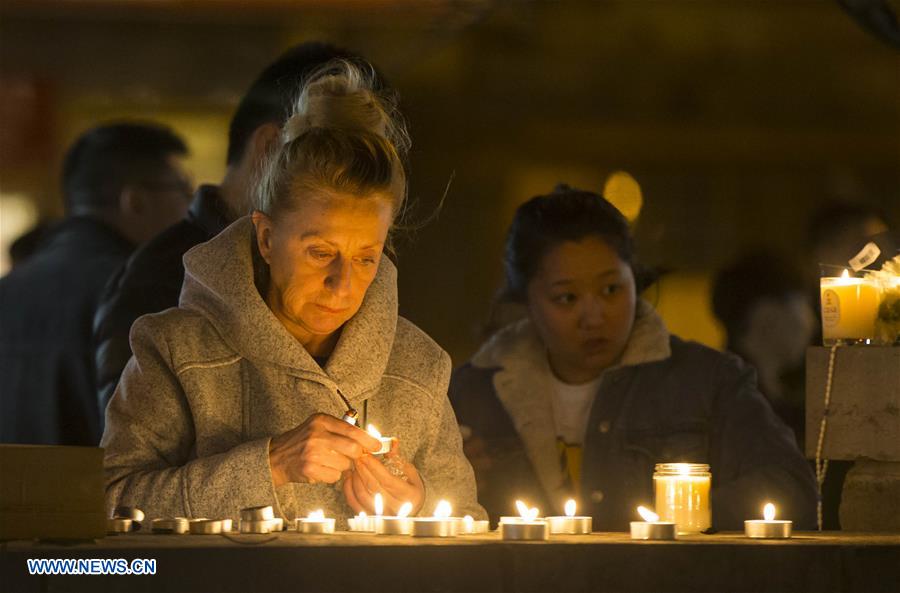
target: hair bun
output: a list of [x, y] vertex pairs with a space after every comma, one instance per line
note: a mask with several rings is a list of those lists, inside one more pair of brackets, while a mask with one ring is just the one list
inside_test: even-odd
[[294, 114], [287, 120], [283, 128], [283, 140], [286, 145], [311, 129], [319, 128], [369, 132], [390, 140], [402, 155], [408, 147], [408, 136], [394, 123], [398, 116], [395, 102], [389, 97], [382, 96], [374, 90], [377, 86], [374, 69], [370, 66], [364, 69], [346, 60], [333, 60], [311, 75], [298, 98]]

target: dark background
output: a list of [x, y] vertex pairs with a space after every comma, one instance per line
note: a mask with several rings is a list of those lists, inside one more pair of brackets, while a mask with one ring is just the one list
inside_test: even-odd
[[807, 218], [818, 205], [835, 198], [871, 203], [884, 209], [895, 229], [900, 213], [900, 53], [865, 32], [834, 2], [826, 0], [640, 0], [599, 2], [421, 1], [85, 1], [5, 1], [0, 7], [0, 226], [3, 249], [37, 217], [62, 214], [57, 175], [63, 151], [75, 136], [97, 121], [130, 115], [170, 123], [190, 141], [196, 182], [217, 182], [223, 174], [227, 124], [237, 100], [261, 68], [289, 44], [317, 38], [348, 46], [373, 60], [401, 92], [414, 143], [411, 180], [412, 222], [433, 214], [453, 173], [454, 179], [439, 216], [421, 229], [400, 233], [401, 311], [431, 334], [460, 364], [480, 342], [479, 330], [500, 281], [501, 244], [516, 204], [562, 181], [600, 191], [609, 173], [625, 169], [641, 184], [644, 204], [636, 224], [641, 260], [675, 270], [651, 295], [674, 332], [720, 347], [722, 334], [710, 317], [707, 292], [711, 272], [748, 248], [764, 244], [804, 258]]

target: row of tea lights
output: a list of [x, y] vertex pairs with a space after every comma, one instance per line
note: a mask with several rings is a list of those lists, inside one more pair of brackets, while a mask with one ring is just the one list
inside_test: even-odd
[[[410, 535], [416, 537], [453, 537], [458, 535], [481, 534], [489, 533], [489, 525], [487, 520], [473, 520], [472, 516], [452, 517], [452, 507], [447, 501], [440, 501], [431, 517], [408, 517], [413, 505], [408, 502], [401, 506], [396, 516], [383, 516], [383, 499], [377, 494], [375, 498], [375, 517], [362, 513], [347, 520], [350, 531], [383, 535]], [[584, 535], [592, 533], [592, 517], [576, 515], [576, 503], [571, 499], [565, 503], [565, 516], [539, 517], [539, 510], [520, 501], [515, 501], [519, 516], [503, 516], [500, 520], [499, 530], [504, 541], [537, 541], [548, 540], [551, 534]], [[640, 505], [637, 510], [643, 521], [630, 522], [631, 538], [637, 540], [675, 540], [677, 531], [677, 523], [659, 520], [659, 515]], [[775, 520], [775, 505], [768, 503], [764, 506], [763, 519], [745, 521], [745, 533], [747, 537], [774, 539], [790, 538], [792, 533], [792, 520]], [[323, 511], [315, 511], [306, 518], [297, 519], [297, 530], [304, 533], [334, 533], [335, 519], [324, 517]]]
[[[383, 535], [408, 535], [416, 537], [454, 537], [458, 535], [484, 534], [489, 532], [488, 520], [474, 520], [471, 516], [453, 517], [451, 505], [445, 501], [440, 501], [432, 517], [408, 517], [413, 507], [409, 502], [403, 504], [395, 516], [383, 516], [383, 500], [380, 494], [375, 495], [376, 516], [369, 516], [363, 513], [348, 519], [350, 531]], [[575, 515], [576, 505], [574, 500], [568, 500], [565, 506], [566, 516], [539, 517], [539, 510], [516, 500], [516, 506], [520, 516], [502, 516], [499, 529], [505, 541], [541, 541], [549, 539], [549, 534], [585, 535], [592, 533], [592, 517]], [[232, 520], [192, 519], [177, 517], [154, 519], [151, 524], [153, 533], [170, 533], [215, 534], [231, 532]], [[658, 515], [640, 505], [637, 510], [643, 521], [630, 522], [631, 540], [675, 540], [677, 523], [669, 521], [660, 521]], [[745, 534], [751, 538], [790, 538], [792, 531], [792, 522], [788, 520], [775, 520], [775, 506], [768, 502], [764, 508], [764, 520], [745, 520]], [[283, 531], [283, 520], [275, 517], [271, 506], [242, 509], [239, 529], [241, 533], [269, 533]], [[307, 534], [334, 534], [336, 520], [325, 516], [323, 511], [317, 509], [306, 517], [295, 519], [296, 531]], [[143, 519], [143, 513], [136, 508], [111, 519], [110, 532], [134, 531]]]

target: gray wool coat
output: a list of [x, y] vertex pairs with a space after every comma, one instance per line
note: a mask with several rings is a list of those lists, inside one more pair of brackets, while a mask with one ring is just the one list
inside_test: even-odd
[[427, 488], [422, 513], [430, 515], [439, 499], [451, 501], [456, 515], [487, 516], [477, 502], [472, 469], [463, 454], [458, 426], [447, 396], [451, 366], [449, 356], [423, 332], [398, 314], [396, 268], [385, 256], [358, 313], [346, 323], [331, 357], [323, 370], [281, 324], [262, 299], [253, 281], [252, 222], [245, 216], [215, 238], [190, 250], [184, 257], [186, 273], [178, 308], [139, 318], [130, 332], [133, 355], [107, 408], [104, 438], [107, 506], [126, 505], [141, 507], [148, 516], [238, 517], [240, 508], [273, 504], [278, 515], [289, 520], [320, 508], [329, 516], [344, 517], [352, 515], [338, 484], [289, 484], [274, 488], [268, 460], [270, 438], [298, 426], [314, 413], [323, 412], [340, 417], [346, 410], [337, 389], [386, 436], [398, 437], [401, 454], [416, 466]]

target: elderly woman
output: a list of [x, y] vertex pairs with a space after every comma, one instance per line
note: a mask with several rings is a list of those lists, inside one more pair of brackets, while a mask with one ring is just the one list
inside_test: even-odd
[[[476, 501], [473, 473], [463, 454], [458, 427], [446, 394], [450, 373], [449, 356], [415, 325], [398, 316], [397, 269], [383, 254], [393, 223], [405, 200], [406, 182], [403, 159], [409, 141], [392, 101], [374, 90], [372, 77], [356, 65], [340, 61], [311, 76], [299, 95], [296, 108], [264, 164], [253, 213], [185, 255], [186, 276], [178, 308], [140, 318], [132, 328], [133, 356], [109, 405], [104, 437], [107, 505], [140, 506], [149, 516], [236, 517], [241, 508], [273, 504], [279, 516], [290, 519], [318, 508], [338, 517], [361, 511], [374, 512], [374, 494], [383, 494], [387, 513], [395, 512], [405, 501], [430, 514], [439, 498], [451, 501], [459, 514], [484, 515]], [[381, 442], [340, 418], [351, 411], [396, 440], [385, 461], [371, 455]]]
[[512, 495], [524, 498], [551, 514], [558, 514], [566, 497], [582, 495], [584, 514], [593, 515], [595, 530], [626, 530], [638, 505], [654, 506], [652, 477], [656, 463], [691, 462], [712, 466], [712, 527], [720, 529], [740, 529], [744, 519], [759, 516], [765, 500], [777, 502], [782, 514], [802, 528], [815, 526], [816, 490], [812, 473], [789, 432], [756, 388], [754, 371], [735, 358], [670, 335], [661, 319], [639, 295], [641, 274], [634, 272], [632, 239], [626, 219], [608, 202], [596, 194], [561, 187], [556, 193], [531, 199], [518, 208], [505, 245], [506, 297], [526, 307], [528, 317], [499, 331], [451, 379], [451, 399], [467, 436], [466, 450], [476, 467], [480, 499], [492, 517], [514, 513]]

